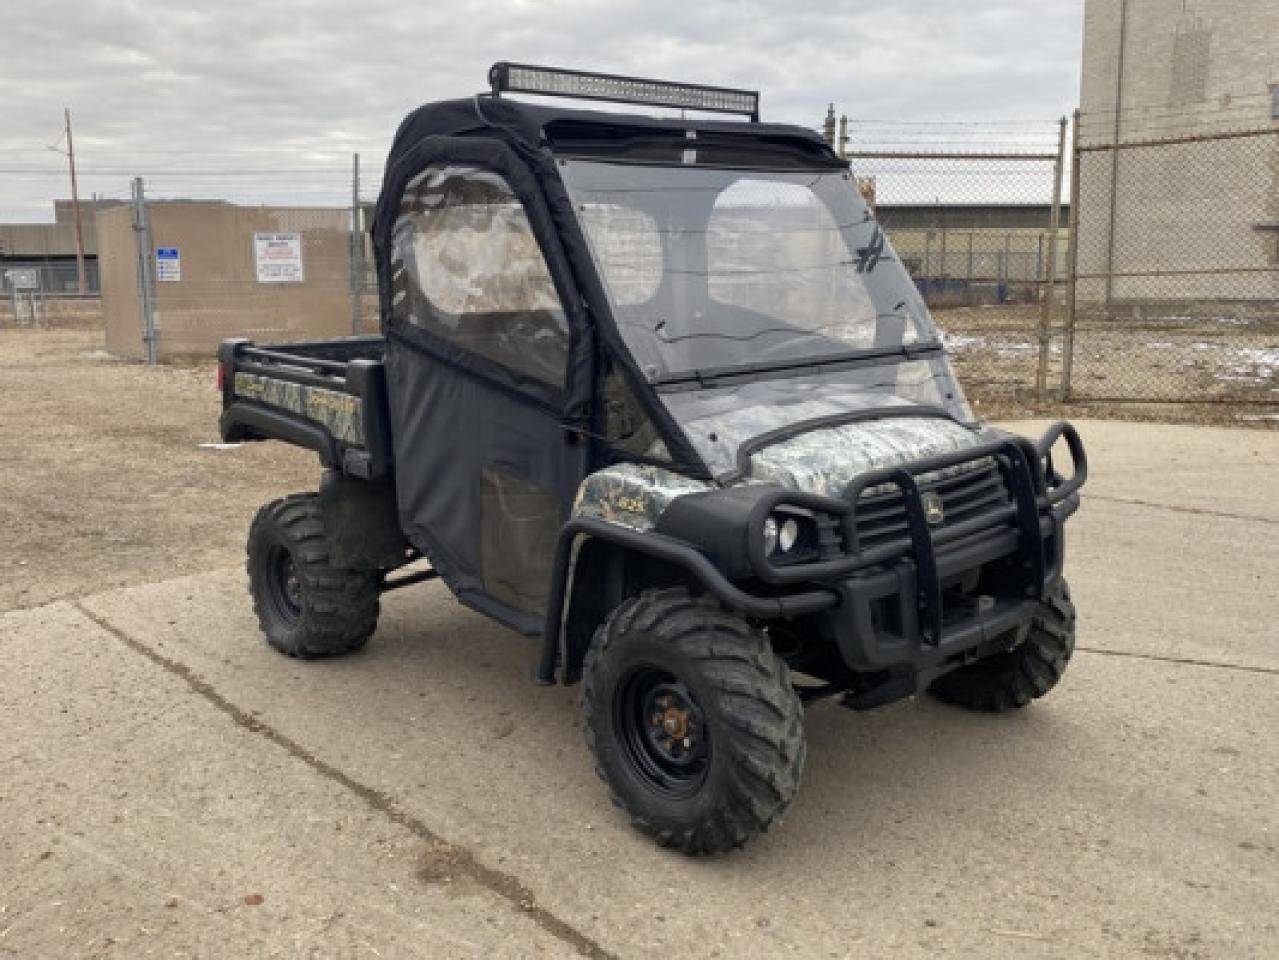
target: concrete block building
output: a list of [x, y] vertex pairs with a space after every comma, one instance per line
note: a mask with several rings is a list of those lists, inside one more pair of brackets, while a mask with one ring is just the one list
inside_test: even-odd
[[[351, 333], [351, 211], [337, 208], [242, 207], [229, 204], [170, 203], [149, 205], [154, 277], [153, 286], [158, 359], [212, 358], [222, 338], [244, 336], [262, 343], [341, 336]], [[114, 354], [137, 358], [145, 356], [139, 288], [137, 246], [130, 207], [124, 206], [99, 212], [96, 227], [107, 350]], [[375, 297], [365, 298], [370, 322], [375, 310]]]
[[1079, 234], [1079, 294], [1081, 301], [1193, 308], [1211, 303], [1241, 306], [1279, 304], [1279, 3], [1274, 0], [1086, 0], [1081, 92]]

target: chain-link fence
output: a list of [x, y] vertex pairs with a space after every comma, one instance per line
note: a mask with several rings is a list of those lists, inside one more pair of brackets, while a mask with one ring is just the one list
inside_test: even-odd
[[1116, 142], [1102, 134], [1104, 126], [1084, 116], [1073, 155], [1075, 253], [1063, 396], [1072, 400], [1120, 402], [1279, 403], [1279, 128]]
[[[48, 257], [4, 256], [0, 253], [0, 294], [7, 294], [14, 289], [13, 276], [19, 271], [34, 271], [38, 288], [44, 297], [78, 297], [78, 268], [73, 258], [66, 257], [55, 259]], [[99, 281], [96, 259], [90, 258], [85, 261], [85, 274], [86, 296], [95, 297], [99, 295]]]
[[172, 173], [133, 178], [130, 201], [99, 212], [94, 220], [108, 351], [149, 361], [212, 357], [221, 338], [244, 336], [261, 343], [326, 338], [377, 330], [376, 298], [371, 295], [367, 230], [369, 197], [377, 185], [360, 185], [357, 171], [315, 167], [291, 172], [294, 184], [257, 169]]
[[80, 325], [99, 321], [101, 317], [96, 260], [90, 259], [85, 263], [86, 293], [83, 297], [78, 292], [78, 272], [75, 262], [55, 261], [45, 258], [0, 256], [0, 327], [38, 325]]
[[910, 124], [854, 124], [847, 155], [861, 187], [900, 258], [934, 312], [968, 392], [976, 401], [1027, 401], [1043, 395], [1049, 371], [1060, 368], [1060, 343], [1050, 336], [1060, 322], [1054, 290], [1065, 286], [1068, 212], [1062, 205], [1065, 139], [1065, 120], [1056, 125], [945, 122]]

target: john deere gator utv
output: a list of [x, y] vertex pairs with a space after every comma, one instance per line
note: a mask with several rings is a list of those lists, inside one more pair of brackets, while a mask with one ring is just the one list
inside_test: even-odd
[[[277, 439], [315, 449], [324, 468], [318, 489], [263, 506], [249, 531], [248, 569], [254, 606], [269, 643], [292, 657], [330, 656], [361, 648], [375, 631], [382, 592], [438, 577], [461, 603], [536, 640], [536, 681], [580, 685], [586, 740], [599, 773], [634, 825], [661, 843], [695, 854], [737, 847], [778, 819], [796, 794], [805, 758], [804, 705], [825, 697], [860, 711], [929, 690], [945, 701], [985, 711], [1024, 706], [1057, 684], [1073, 651], [1075, 615], [1062, 573], [1065, 520], [1077, 509], [1087, 467], [1079, 435], [1063, 422], [1032, 441], [975, 422], [924, 302], [842, 161], [813, 130], [759, 122], [757, 93], [498, 62], [484, 94], [421, 106], [402, 123], [390, 151], [373, 229], [380, 293], [382, 335], [268, 347], [230, 340], [220, 348], [225, 440]], [[631, 112], [591, 112], [548, 104], [547, 96], [627, 103]], [[639, 115], [633, 106], [666, 109], [667, 117]]]

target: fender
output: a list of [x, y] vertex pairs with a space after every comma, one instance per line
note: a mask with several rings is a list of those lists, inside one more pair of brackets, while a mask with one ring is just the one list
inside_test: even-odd
[[562, 526], [557, 543], [540, 658], [535, 679], [541, 685], [555, 684], [557, 662], [563, 662], [565, 683], [573, 674], [564, 645], [563, 616], [574, 544], [582, 537], [599, 539], [633, 552], [677, 566], [728, 608], [746, 616], [767, 619], [790, 618], [832, 609], [841, 601], [834, 590], [821, 589], [783, 596], [756, 596], [743, 591], [731, 582], [701, 553], [685, 542], [654, 532], [643, 533], [621, 525], [590, 517], [576, 517]]

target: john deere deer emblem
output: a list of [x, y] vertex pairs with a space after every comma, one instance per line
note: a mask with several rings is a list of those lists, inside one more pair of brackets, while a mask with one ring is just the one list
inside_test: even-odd
[[930, 526], [939, 526], [944, 522], [945, 516], [943, 502], [940, 496], [934, 492], [925, 492], [921, 498], [925, 519]]

